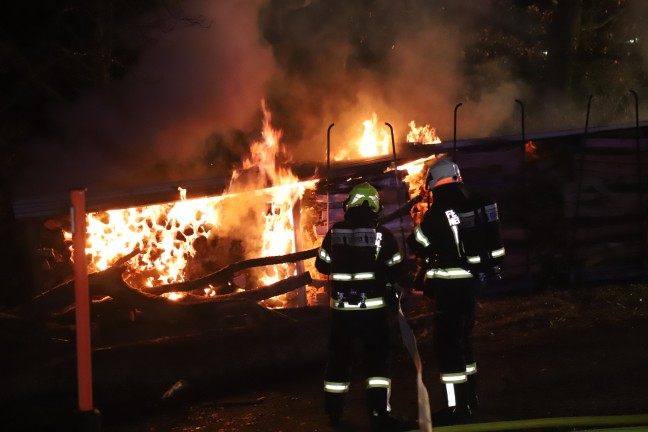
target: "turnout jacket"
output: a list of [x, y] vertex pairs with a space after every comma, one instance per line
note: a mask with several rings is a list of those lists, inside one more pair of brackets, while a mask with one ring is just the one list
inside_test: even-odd
[[[499, 222], [497, 216], [497, 206], [485, 196], [473, 193], [462, 183], [449, 183], [435, 187], [433, 194], [433, 203], [424, 216], [422, 221], [408, 238], [407, 243], [413, 253], [424, 261], [426, 279], [463, 279], [472, 278], [474, 273], [478, 272], [478, 265], [486, 264], [491, 265], [503, 256], [504, 251], [499, 234]], [[493, 234], [475, 238], [470, 231], [475, 225], [475, 219], [482, 216], [489, 224], [488, 228]], [[479, 253], [467, 251], [465, 240], [478, 241], [488, 257], [480, 260]], [[471, 238], [466, 237], [467, 232]]]
[[315, 267], [321, 273], [331, 276], [331, 307], [338, 309], [368, 309], [384, 307], [386, 296], [391, 295], [391, 288], [403, 278], [403, 257], [396, 239], [389, 229], [375, 222], [375, 218], [354, 221], [349, 213], [353, 214], [353, 209], [349, 209], [343, 221], [335, 223], [326, 234], [315, 261]]

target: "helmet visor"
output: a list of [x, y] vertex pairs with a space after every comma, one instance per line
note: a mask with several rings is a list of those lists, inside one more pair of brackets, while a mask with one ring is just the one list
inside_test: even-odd
[[380, 207], [379, 200], [378, 196], [370, 194], [356, 193], [349, 197], [348, 208], [360, 206], [366, 202], [371, 209], [375, 212], [378, 212]]

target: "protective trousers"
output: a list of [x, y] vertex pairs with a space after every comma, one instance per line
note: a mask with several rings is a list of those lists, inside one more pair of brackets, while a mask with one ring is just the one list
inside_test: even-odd
[[333, 422], [339, 421], [342, 415], [346, 396], [349, 391], [352, 369], [357, 354], [361, 354], [365, 372], [366, 384], [367, 406], [370, 415], [385, 415], [389, 410], [389, 398], [391, 386], [389, 375], [389, 354], [390, 346], [388, 312], [386, 308], [377, 309], [331, 310], [331, 328], [329, 342], [328, 362], [326, 366], [324, 379], [325, 405], [326, 411]]
[[475, 282], [472, 277], [468, 279], [436, 281], [434, 295], [436, 303], [435, 318], [435, 331], [434, 344], [441, 374], [441, 380], [446, 393], [446, 407], [470, 410], [470, 401], [477, 398], [474, 389], [475, 374], [477, 370], [472, 348], [471, 335], [475, 318]]

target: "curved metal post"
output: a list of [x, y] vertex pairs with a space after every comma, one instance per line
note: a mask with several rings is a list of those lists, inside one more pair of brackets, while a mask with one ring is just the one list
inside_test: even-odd
[[[580, 201], [582, 186], [582, 181], [585, 156], [583, 151], [581, 156], [577, 174], [577, 186], [573, 219], [571, 232], [570, 251], [570, 267], [574, 266], [575, 256], [575, 242], [578, 225], [578, 221], [580, 210]], [[589, 127], [589, 123], [591, 107], [592, 95], [590, 95], [588, 99], [585, 127], [582, 144], [583, 150], [587, 142]], [[569, 282], [573, 284], [574, 281], [572, 276]]]
[[[396, 151], [395, 145], [394, 132], [393, 128], [391, 124], [386, 122], [385, 124], [389, 127], [391, 134], [392, 147], [393, 155], [393, 159], [395, 178], [395, 185], [397, 193], [397, 208], [400, 209], [401, 207], [400, 190], [399, 183], [400, 181], [398, 173], [398, 169]], [[401, 213], [400, 218], [400, 227], [403, 246], [404, 251], [406, 248], [406, 243], [404, 231], [403, 226], [403, 217]]]
[[521, 131], [522, 153], [522, 164], [524, 164], [525, 158], [526, 143], [525, 132], [525, 116], [524, 105], [522, 101], [518, 99], [514, 100], [519, 104], [521, 111]]
[[457, 131], [457, 113], [458, 109], [463, 105], [461, 102], [455, 106], [454, 111], [454, 118], [453, 147], [453, 151], [452, 159], [456, 164], [456, 147], [457, 143], [456, 139]]
[[326, 200], [327, 222], [327, 232], [329, 228], [330, 212], [330, 200], [329, 196], [330, 182], [330, 134], [333, 127], [335, 123], [331, 123], [327, 130], [327, 161], [326, 184]]
[[[328, 232], [330, 228], [330, 199], [329, 195], [330, 189], [330, 134], [333, 127], [335, 123], [331, 123], [327, 130], [327, 161], [326, 184], [326, 211], [327, 223], [326, 227]], [[331, 289], [331, 278], [330, 273], [327, 277], [326, 290], [330, 296], [332, 292]], [[332, 254], [332, 250], [328, 252]], [[332, 248], [332, 242], [330, 247]]]
[[[530, 259], [530, 234], [531, 230], [529, 226], [528, 215], [527, 181], [525, 176], [524, 178], [523, 187], [524, 226], [525, 238], [525, 265], [527, 280], [531, 280]], [[524, 168], [526, 149], [525, 126], [525, 118], [524, 105], [522, 101], [515, 98], [515, 102], [519, 104], [521, 111], [521, 161], [520, 166], [523, 173], [524, 173]]]
[[[421, 430], [432, 432], [432, 427], [431, 414], [429, 410], [429, 396], [426, 387], [422, 380], [422, 363], [419, 356], [416, 338], [403, 313], [401, 308], [399, 295], [398, 305], [399, 309], [399, 327], [404, 343], [414, 362], [417, 372], [417, 394], [419, 411], [418, 415], [421, 426]], [[397, 205], [399, 210], [401, 208], [400, 191], [398, 185], [400, 181], [398, 171], [394, 134], [393, 127], [388, 123], [384, 123], [390, 128], [392, 141], [393, 159], [397, 191]], [[404, 252], [407, 248], [403, 227], [403, 216], [401, 212], [400, 217], [400, 225]]]
[[648, 248], [648, 238], [646, 232], [648, 229], [648, 223], [646, 220], [645, 207], [643, 203], [644, 199], [642, 172], [642, 152], [640, 140], [641, 131], [639, 125], [639, 100], [637, 92], [631, 89], [628, 91], [633, 94], [635, 103], [635, 124], [636, 132], [635, 136], [636, 142], [637, 171], [638, 193], [638, 204], [639, 218], [643, 233], [640, 246], [641, 256], [640, 262], [643, 268], [642, 271], [642, 279], [645, 280], [648, 276], [648, 257], [646, 253]]

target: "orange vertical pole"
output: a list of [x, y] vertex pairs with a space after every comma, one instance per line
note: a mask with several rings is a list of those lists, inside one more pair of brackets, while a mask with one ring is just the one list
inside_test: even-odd
[[89, 288], [87, 267], [86, 248], [85, 190], [73, 190], [70, 195], [71, 199], [71, 218], [72, 224], [75, 298], [76, 318], [78, 398], [78, 408], [81, 415], [84, 419], [83, 423], [88, 425], [88, 430], [97, 430], [97, 420], [91, 420], [99, 413], [93, 408], [91, 349], [90, 308]]

